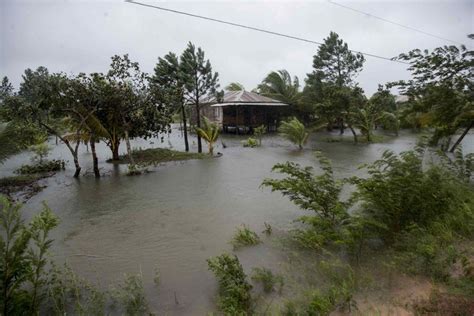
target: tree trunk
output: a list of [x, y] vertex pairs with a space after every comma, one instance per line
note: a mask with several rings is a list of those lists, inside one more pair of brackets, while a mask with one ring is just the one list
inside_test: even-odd
[[92, 136], [90, 139], [90, 144], [92, 156], [93, 162], [93, 168], [94, 174], [96, 178], [100, 178], [100, 174], [98, 166], [98, 161], [95, 144], [95, 138]]
[[213, 152], [214, 148], [212, 143], [210, 142], [209, 141], [208, 147], [210, 156], [213, 156]]
[[130, 145], [129, 135], [127, 130], [125, 130], [125, 139], [127, 151], [127, 153], [129, 160], [129, 164], [133, 166], [135, 164], [132, 153], [131, 144]]
[[72, 153], [74, 158], [74, 162], [76, 170], [74, 174], [74, 178], [78, 178], [80, 174], [81, 168], [79, 164], [78, 157], [78, 149], [80, 144], [79, 140], [76, 144], [74, 151]]
[[[202, 127], [201, 126], [200, 121], [200, 108], [198, 98], [196, 100], [196, 118], [197, 122], [196, 123], [198, 128]], [[201, 138], [198, 133], [197, 137], [198, 143], [198, 153], [202, 153], [202, 142]]]
[[355, 131], [351, 125], [349, 125], [349, 127], [352, 133], [354, 138], [354, 142], [357, 143], [358, 143], [358, 139], [357, 135]]
[[467, 128], [464, 131], [461, 136], [457, 139], [455, 143], [449, 151], [452, 153], [461, 142], [465, 136], [466, 136], [469, 131], [474, 125], [474, 121], [471, 121], [471, 122]]
[[117, 161], [120, 159], [119, 154], [119, 148], [120, 142], [117, 138], [117, 140], [111, 142], [111, 143], [113, 145], [109, 146], [111, 148], [112, 154], [113, 155], [112, 160]]
[[340, 120], [340, 133], [341, 135], [344, 134], [344, 120], [342, 117]]
[[183, 129], [185, 145], [185, 151], [187, 152], [189, 151], [189, 147], [187, 131], [187, 122], [185, 110], [184, 104], [183, 103], [181, 109], [182, 113], [182, 117]]

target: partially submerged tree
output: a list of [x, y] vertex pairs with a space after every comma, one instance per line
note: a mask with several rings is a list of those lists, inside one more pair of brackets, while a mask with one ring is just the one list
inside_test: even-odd
[[350, 51], [347, 44], [335, 32], [331, 32], [329, 36], [325, 39], [323, 44], [319, 46], [317, 54], [313, 57], [313, 72], [309, 74], [306, 80], [307, 86], [304, 93], [319, 97], [315, 101], [320, 106], [316, 106], [318, 116], [325, 116], [327, 120], [335, 118], [340, 125], [341, 135], [344, 131], [345, 113], [349, 113], [350, 101], [343, 101], [334, 107], [331, 100], [335, 94], [341, 94], [340, 89], [358, 87], [354, 80], [355, 78], [362, 69], [365, 59], [362, 54]]
[[304, 126], [297, 118], [293, 118], [287, 121], [283, 121], [278, 129], [279, 132], [282, 136], [298, 146], [301, 151], [307, 140], [309, 135], [306, 131]]
[[[205, 52], [200, 48], [196, 49], [194, 45], [190, 42], [180, 58], [185, 86], [185, 97], [188, 103], [195, 105], [196, 124], [197, 128], [201, 128], [201, 118], [200, 103], [202, 99], [211, 95], [214, 94], [218, 85], [218, 73], [212, 71], [212, 67], [210, 61], [205, 59]], [[198, 152], [202, 153], [202, 145], [201, 136], [198, 135]]]
[[154, 75], [149, 78], [151, 91], [155, 96], [165, 107], [171, 108], [180, 112], [183, 128], [183, 133], [185, 145], [185, 151], [189, 151], [187, 124], [187, 119], [186, 115], [187, 107], [186, 101], [184, 96], [185, 88], [185, 76], [180, 62], [178, 56], [171, 52], [162, 58], [160, 57], [154, 69]]
[[165, 107], [163, 103], [156, 99], [156, 95], [150, 92], [150, 88], [147, 81], [147, 75], [140, 70], [138, 63], [130, 61], [128, 55], [120, 56], [115, 55], [112, 58], [111, 68], [106, 75], [100, 74], [93, 74], [95, 88], [98, 92], [101, 106], [97, 113], [97, 117], [102, 125], [108, 132], [110, 138], [107, 140], [107, 144], [111, 150], [113, 160], [119, 160], [119, 147], [121, 140], [125, 140], [130, 163], [134, 165], [131, 146], [129, 138], [140, 137], [146, 138], [159, 135], [160, 133], [169, 131], [169, 125], [171, 118], [170, 109]]

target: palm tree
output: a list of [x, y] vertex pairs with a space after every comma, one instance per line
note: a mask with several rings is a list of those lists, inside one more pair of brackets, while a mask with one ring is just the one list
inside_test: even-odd
[[224, 88], [227, 91], [244, 91], [245, 89], [243, 85], [237, 82], [232, 82]]
[[217, 125], [213, 123], [212, 123], [205, 117], [203, 117], [203, 123], [201, 128], [197, 127], [196, 130], [197, 134], [202, 138], [208, 143], [209, 154], [212, 156], [213, 154], [214, 145], [218, 138], [219, 134], [219, 129]]
[[393, 113], [383, 110], [375, 104], [371, 102], [367, 102], [360, 108], [356, 108], [349, 114], [350, 120], [355, 127], [359, 128], [362, 134], [366, 136], [366, 140], [370, 142], [372, 141], [373, 131], [377, 124], [382, 124], [387, 127], [394, 130], [398, 134], [399, 125], [400, 125], [398, 117]]
[[292, 79], [290, 75], [287, 70], [280, 70], [276, 72], [274, 71], [268, 74], [262, 82], [262, 83], [258, 85], [257, 91], [261, 94], [281, 101], [294, 106], [298, 104], [300, 98], [299, 85], [299, 80], [296, 76]]
[[304, 126], [297, 118], [293, 118], [289, 120], [282, 122], [279, 128], [279, 132], [283, 137], [297, 145], [301, 151], [304, 145], [307, 141], [309, 135], [306, 131]]

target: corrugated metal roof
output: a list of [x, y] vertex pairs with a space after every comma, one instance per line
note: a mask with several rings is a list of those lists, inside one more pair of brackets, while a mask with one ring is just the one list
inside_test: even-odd
[[214, 104], [211, 106], [222, 106], [244, 104], [250, 105], [273, 106], [287, 106], [289, 105], [280, 101], [263, 96], [256, 93], [242, 90], [243, 91], [230, 91], [225, 93], [222, 102], [218, 103], [215, 97], [202, 101], [203, 104]]

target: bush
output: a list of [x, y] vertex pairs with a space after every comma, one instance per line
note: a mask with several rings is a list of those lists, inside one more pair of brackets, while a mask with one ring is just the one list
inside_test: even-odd
[[51, 230], [57, 226], [58, 220], [44, 203], [43, 209], [32, 221], [30, 225], [25, 225], [20, 212], [22, 204], [11, 204], [6, 197], [0, 196], [0, 227], [2, 232], [0, 239], [0, 281], [0, 306], [2, 315], [18, 315], [35, 314], [39, 312], [39, 305], [42, 300], [42, 295], [46, 281], [44, 269], [48, 262], [47, 254], [52, 242], [48, 237]]
[[213, 272], [218, 280], [219, 286], [219, 296], [218, 305], [221, 311], [228, 315], [245, 315], [251, 311], [251, 296], [250, 292], [253, 287], [248, 283], [247, 278], [239, 261], [235, 255], [223, 254], [222, 255], [208, 259], [207, 261], [209, 269]]
[[381, 159], [366, 167], [370, 176], [366, 179], [357, 178], [353, 180], [357, 187], [357, 191], [354, 196], [356, 200], [362, 203], [361, 210], [364, 215], [379, 223], [377, 230], [380, 237], [388, 244], [393, 244], [399, 235], [408, 230], [414, 225], [424, 229], [429, 229], [433, 223], [445, 223], [447, 228], [455, 230], [458, 234], [465, 235], [471, 234], [474, 230], [474, 196], [472, 190], [441, 166], [430, 165], [426, 170], [423, 165], [424, 148], [420, 147], [413, 151], [408, 151], [397, 155], [390, 151], [384, 152]]
[[344, 232], [349, 221], [350, 217], [347, 211], [350, 206], [350, 202], [340, 201], [340, 194], [345, 180], [335, 180], [330, 161], [317, 152], [317, 156], [323, 173], [319, 175], [313, 175], [313, 167], [301, 167], [297, 163], [289, 162], [275, 165], [272, 170], [288, 175], [285, 179], [265, 179], [261, 185], [271, 187], [272, 191], [279, 191], [302, 209], [312, 211], [314, 215], [300, 217], [299, 221], [309, 226], [311, 229], [303, 230], [297, 230], [295, 236], [302, 246], [313, 249], [319, 249], [327, 244], [343, 243]]
[[249, 147], [253, 148], [259, 146], [259, 141], [257, 139], [250, 137], [245, 141], [242, 141], [243, 148], [244, 147]]
[[253, 271], [251, 279], [256, 282], [258, 282], [262, 284], [264, 292], [269, 293], [275, 290], [275, 286], [278, 285], [278, 290], [280, 293], [284, 284], [283, 277], [279, 275], [274, 274], [271, 270], [264, 268], [254, 268]]
[[65, 162], [62, 160], [51, 160], [49, 161], [42, 161], [37, 163], [33, 165], [22, 165], [19, 169], [15, 170], [15, 173], [24, 175], [27, 174], [33, 174], [42, 173], [53, 172], [63, 170], [65, 169]]
[[250, 246], [255, 245], [260, 243], [261, 241], [258, 235], [254, 232], [250, 230], [248, 226], [244, 225], [242, 225], [242, 227], [237, 228], [236, 232], [231, 242], [232, 246], [233, 244], [234, 249], [237, 249], [246, 246]]
[[122, 284], [119, 285], [118, 289], [114, 289], [114, 298], [120, 302], [123, 309], [124, 309], [125, 315], [145, 315], [149, 313], [149, 308], [146, 299], [143, 286], [142, 277], [141, 273], [134, 275], [125, 275], [125, 278]]

